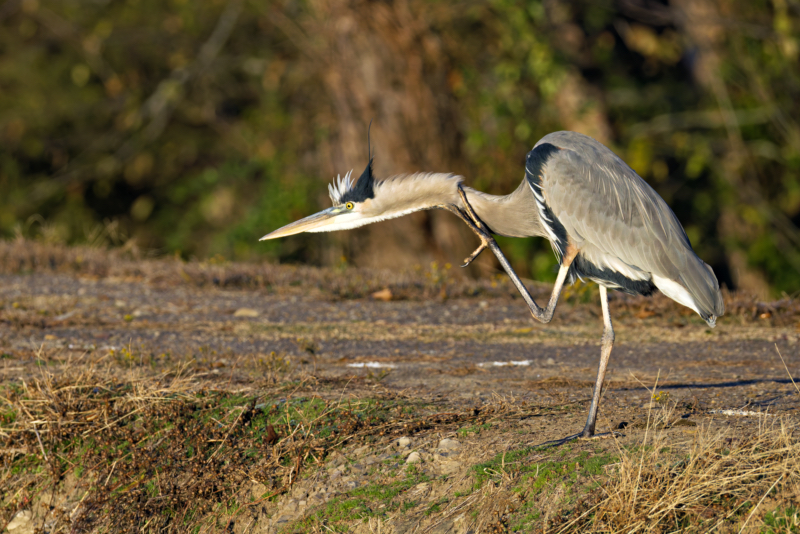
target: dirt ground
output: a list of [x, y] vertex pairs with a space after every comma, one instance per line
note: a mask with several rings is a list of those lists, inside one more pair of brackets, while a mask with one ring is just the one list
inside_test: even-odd
[[[239, 266], [221, 262], [193, 265], [171, 260], [145, 260], [62, 248], [47, 260], [40, 245], [16, 244], [0, 249], [4, 269], [0, 279], [0, 397], [3, 476], [13, 490], [0, 491], [6, 528], [10, 533], [97, 530], [134, 530], [272, 532], [522, 532], [566, 529], [612, 531], [613, 522], [571, 525], [567, 519], [609, 497], [601, 488], [616, 476], [603, 465], [624, 466], [626, 455], [658, 437], [672, 451], [688, 450], [700, 439], [743, 439], [781, 421], [794, 448], [800, 412], [800, 393], [790, 377], [800, 377], [798, 306], [793, 299], [767, 303], [727, 294], [728, 313], [712, 331], [696, 316], [663, 298], [641, 299], [615, 295], [611, 303], [616, 336], [599, 417], [599, 432], [617, 431], [613, 437], [540, 450], [539, 445], [581, 430], [596, 371], [602, 326], [595, 288], [568, 289], [550, 325], [534, 323], [522, 302], [500, 278], [482, 282], [461, 281], [436, 265], [402, 277], [343, 269], [327, 272], [281, 267]], [[241, 395], [240, 410], [221, 415], [220, 451], [245, 414], [266, 403], [286, 402], [286, 430], [274, 423], [275, 440], [258, 439], [275, 447], [294, 434], [289, 403], [319, 399], [333, 417], [354, 417], [354, 438], [326, 443], [297, 456], [296, 470], [286, 454], [269, 474], [246, 471], [236, 489], [224, 494], [230, 510], [211, 506], [201, 514], [187, 515], [189, 505], [151, 524], [147, 515], [119, 515], [131, 524], [104, 525], [98, 516], [114, 507], [114, 495], [97, 500], [93, 511], [86, 509], [100, 477], [116, 481], [114, 471], [73, 467], [79, 455], [48, 434], [55, 423], [42, 410], [62, 391], [104, 381], [152, 383], [153, 398], [175, 387], [175, 376], [181, 377], [180, 397], [206, 391]], [[641, 525], [639, 530], [751, 528], [755, 531], [795, 531], [790, 518], [783, 523], [767, 513], [796, 514], [795, 500], [771, 499], [746, 523], [755, 501], [749, 497], [741, 512], [723, 524], [707, 511]], [[66, 458], [63, 472], [30, 467], [58, 451]], [[373, 402], [390, 409], [359, 413], [359, 402]], [[539, 473], [544, 468], [564, 470], [560, 479]], [[153, 500], [164, 491], [159, 480], [149, 490]], [[100, 421], [81, 420], [82, 428], [99, 428]], [[548, 287], [535, 285], [534, 295], [541, 299]]]

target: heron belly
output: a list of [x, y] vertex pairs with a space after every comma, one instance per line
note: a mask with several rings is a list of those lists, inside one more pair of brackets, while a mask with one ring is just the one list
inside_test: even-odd
[[654, 283], [650, 274], [636, 269], [614, 258], [604, 257], [597, 258], [588, 256], [583, 251], [576, 256], [571, 266], [570, 274], [579, 278], [591, 280], [610, 289], [615, 289], [633, 295], [650, 296], [657, 287]]

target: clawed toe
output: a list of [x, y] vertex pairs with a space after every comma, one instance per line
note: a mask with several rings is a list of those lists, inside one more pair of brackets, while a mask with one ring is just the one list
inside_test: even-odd
[[595, 434], [590, 436], [585, 436], [581, 433], [576, 434], [563, 438], [549, 441], [534, 445], [535, 448], [548, 448], [561, 446], [572, 441], [590, 441], [613, 438], [615, 437], [622, 436], [622, 433], [612, 431], [599, 434]]
[[464, 264], [460, 267], [466, 267], [472, 263], [487, 247], [487, 243], [482, 243], [471, 255], [464, 260]]
[[557, 447], [578, 439], [581, 438], [581, 434], [575, 434], [570, 436], [556, 440], [552, 440], [537, 444], [531, 446], [535, 448], [544, 448]]
[[590, 436], [585, 437], [583, 436], [579, 436], [579, 439], [584, 440], [595, 440], [608, 439], [622, 436], [620, 432], [610, 431], [612, 432], [607, 432]]

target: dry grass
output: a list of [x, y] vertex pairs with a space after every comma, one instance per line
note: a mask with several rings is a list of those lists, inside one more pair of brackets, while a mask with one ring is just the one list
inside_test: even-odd
[[274, 387], [252, 387], [211, 382], [190, 363], [159, 372], [145, 366], [120, 367], [112, 362], [76, 358], [52, 372], [55, 356], [40, 353], [40, 374], [36, 379], [0, 385], [0, 526], [4, 526], [19, 510], [33, 509], [38, 521], [48, 523], [48, 532], [73, 531], [158, 531], [165, 529], [182, 531], [223, 529], [237, 519], [259, 517], [259, 506], [290, 490], [299, 477], [321, 466], [329, 454], [344, 447], [369, 444], [386, 446], [396, 436], [433, 432], [453, 432], [463, 425], [479, 425], [495, 418], [518, 415], [521, 407], [500, 404], [479, 410], [440, 413], [435, 407], [377, 390], [367, 398], [344, 396], [340, 381], [327, 399], [315, 395], [317, 391], [332, 390], [312, 377], [297, 375], [287, 368]]
[[765, 415], [759, 422], [758, 430], [751, 435], [738, 435], [711, 424], [698, 427], [689, 440], [675, 440], [674, 411], [666, 408], [651, 419], [641, 445], [628, 448], [619, 447], [619, 463], [611, 466], [605, 483], [567, 517], [563, 515], [550, 526], [557, 532], [799, 532], [798, 507], [800, 500], [800, 443], [797, 422]]
[[[483, 429], [513, 429], [519, 420], [558, 408], [529, 406], [498, 397], [480, 410], [449, 412], [385, 393], [368, 398], [318, 397], [310, 392], [325, 390], [325, 385], [283, 367], [274, 370], [273, 386], [222, 385], [219, 377], [212, 382], [188, 363], [160, 371], [147, 367], [110, 365], [104, 361], [70, 360], [53, 372], [53, 355], [43, 354], [38, 378], [0, 388], [0, 526], [21, 509], [32, 509], [48, 531], [223, 530], [233, 522], [261, 517], [257, 510], [292, 488], [296, 480], [319, 469], [329, 455], [343, 446], [383, 448], [396, 436], [479, 431], [493, 451], [499, 446]], [[534, 527], [549, 532], [799, 532], [798, 497], [800, 493], [800, 445], [795, 422], [766, 415], [752, 435], [733, 435], [713, 422], [696, 427], [681, 427], [673, 405], [654, 408], [642, 438], [633, 446], [608, 441], [602, 453], [593, 442], [579, 442], [572, 448], [510, 450], [459, 475], [473, 478], [480, 490], [450, 499], [440, 518], [431, 514], [431, 524], [458, 513], [479, 512], [476, 518], [486, 531], [507, 532]], [[514, 509], [545, 507], [531, 521], [516, 516]], [[482, 508], [495, 510], [495, 515], [479, 514]], [[316, 521], [327, 525], [323, 511]]]

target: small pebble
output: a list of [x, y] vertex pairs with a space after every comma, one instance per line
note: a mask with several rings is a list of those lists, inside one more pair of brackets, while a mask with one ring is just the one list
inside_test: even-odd
[[445, 461], [440, 464], [440, 472], [445, 475], [451, 475], [456, 473], [461, 470], [462, 465], [460, 462], [454, 461]]
[[411, 439], [407, 437], [404, 436], [397, 439], [395, 443], [398, 448], [408, 448], [411, 444]]
[[33, 526], [32, 513], [26, 509], [17, 513], [11, 521], [6, 526], [7, 532], [24, 533], [33, 532]]
[[328, 466], [329, 465], [333, 467], [338, 467], [342, 465], [346, 462], [346, 458], [341, 454], [337, 454], [333, 459], [328, 462]]
[[440, 441], [438, 445], [438, 449], [448, 450], [452, 450], [459, 449], [462, 445], [456, 440], [445, 438]]
[[412, 464], [417, 463], [421, 461], [421, 457], [419, 453], [415, 451], [414, 451], [407, 457], [406, 462], [408, 464]]
[[364, 466], [357, 464], [352, 465], [350, 471], [353, 475], [362, 475], [366, 472], [366, 468]]
[[430, 484], [426, 483], [421, 483], [414, 486], [410, 493], [416, 495], [418, 495], [426, 492], [430, 490], [431, 486]]
[[274, 525], [276, 526], [285, 524], [291, 521], [293, 517], [292, 515], [288, 515], [284, 514], [285, 515], [282, 515], [276, 519]]

